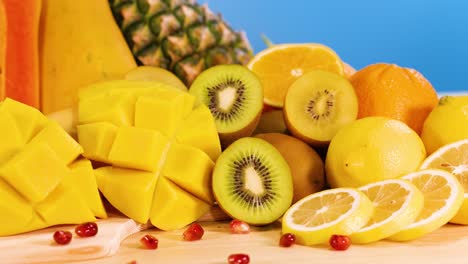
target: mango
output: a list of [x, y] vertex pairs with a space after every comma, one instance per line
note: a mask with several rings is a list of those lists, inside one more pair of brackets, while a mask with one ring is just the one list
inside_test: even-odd
[[83, 148], [56, 123], [49, 120], [37, 110], [14, 100], [7, 98], [0, 105], [0, 137], [5, 138], [0, 143], [0, 210], [2, 214], [0, 221], [0, 236], [11, 235], [31, 231], [50, 226], [62, 224], [76, 224], [88, 221], [94, 221], [96, 216], [103, 218], [107, 217], [98, 191], [93, 169], [89, 160], [81, 160], [74, 162], [83, 152]]
[[[195, 98], [189, 94], [174, 87], [152, 82], [122, 80], [97, 83], [82, 89], [79, 95], [78, 114], [78, 139], [84, 150], [84, 156], [90, 159], [106, 163], [108, 165], [95, 170], [97, 184], [101, 192], [112, 205], [125, 215], [141, 223], [151, 222], [155, 226], [164, 230], [178, 229], [196, 220], [208, 211], [214, 202], [211, 186], [211, 176], [214, 164], [221, 151], [220, 144], [213, 118], [206, 106], [200, 106], [194, 109]], [[125, 122], [115, 120], [123, 120], [122, 113], [126, 113]]]

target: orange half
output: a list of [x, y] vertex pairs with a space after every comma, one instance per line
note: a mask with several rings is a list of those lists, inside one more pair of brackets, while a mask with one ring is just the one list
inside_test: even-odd
[[321, 44], [311, 43], [309, 44], [285, 44], [275, 45], [260, 52], [250, 61], [247, 67], [255, 73], [260, 79], [264, 88], [264, 103], [271, 106], [278, 107], [283, 107], [285, 96], [289, 87], [293, 82], [304, 74], [313, 70], [323, 70], [333, 72], [338, 74], [344, 76], [344, 67], [342, 62], [338, 55], [330, 48]]

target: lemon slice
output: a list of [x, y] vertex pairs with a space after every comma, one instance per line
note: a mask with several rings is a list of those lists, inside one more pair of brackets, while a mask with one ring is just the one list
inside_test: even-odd
[[333, 234], [345, 235], [349, 235], [361, 229], [369, 220], [373, 211], [372, 203], [363, 192], [356, 189], [348, 188], [336, 188], [312, 194], [300, 200], [291, 207], [285, 214], [282, 221], [282, 232], [295, 234], [297, 243], [307, 245], [325, 244]]
[[424, 170], [412, 173], [402, 177], [417, 186], [424, 196], [424, 208], [414, 222], [404, 228], [399, 232], [389, 238], [390, 240], [403, 241], [415, 239], [420, 237], [437, 229], [447, 223], [457, 212], [461, 206], [463, 201], [463, 188], [455, 176], [446, 171], [433, 169], [434, 170]]
[[374, 206], [374, 211], [368, 223], [361, 229], [357, 232], [352, 234], [350, 237], [353, 242], [360, 244], [374, 242], [390, 236], [412, 223], [418, 217], [422, 210], [424, 203], [424, 198], [422, 192], [413, 184], [407, 181], [399, 179], [390, 179], [366, 185], [359, 188], [372, 202]]
[[464, 188], [464, 200], [462, 205], [458, 212], [449, 222], [460, 224], [468, 225], [468, 139], [459, 141], [443, 146], [426, 158], [420, 168], [423, 169], [441, 169], [449, 172], [455, 175]]

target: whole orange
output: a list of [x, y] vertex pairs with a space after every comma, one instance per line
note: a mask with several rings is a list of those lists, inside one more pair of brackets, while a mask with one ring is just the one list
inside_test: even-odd
[[420, 73], [413, 69], [401, 67], [394, 64], [378, 63], [366, 67], [360, 70], [351, 76], [350, 81], [355, 89], [359, 104], [358, 118], [370, 116], [383, 116], [399, 120], [405, 123], [419, 134], [421, 133], [422, 127], [426, 118], [438, 102], [438, 97], [436, 91], [428, 80]]

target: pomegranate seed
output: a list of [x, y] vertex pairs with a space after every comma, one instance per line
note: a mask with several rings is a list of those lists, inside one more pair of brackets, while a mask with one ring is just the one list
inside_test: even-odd
[[340, 235], [332, 235], [330, 238], [329, 243], [332, 248], [336, 250], [344, 250], [348, 249], [351, 244], [351, 240], [348, 236]]
[[250, 231], [250, 225], [240, 220], [235, 219], [230, 222], [230, 227], [231, 233], [236, 234], [248, 234]]
[[292, 246], [295, 242], [296, 239], [294, 234], [288, 233], [286, 233], [281, 236], [279, 244], [282, 247], [288, 247]]
[[191, 241], [200, 240], [202, 237], [204, 233], [204, 231], [202, 227], [197, 223], [193, 223], [184, 231], [183, 236], [184, 240], [187, 241]]
[[137, 264], [137, 261], [135, 260], [128, 262], [128, 264]]
[[91, 237], [96, 235], [98, 231], [98, 227], [96, 223], [92, 222], [87, 222], [79, 225], [75, 228], [75, 232], [78, 236], [83, 237]]
[[157, 249], [158, 247], [158, 239], [155, 237], [151, 235], [148, 234], [144, 236], [140, 239], [140, 241], [147, 249]]
[[53, 237], [55, 241], [57, 244], [64, 245], [69, 244], [72, 238], [72, 233], [68, 231], [56, 231], [55, 233], [54, 231]]
[[231, 254], [228, 258], [228, 263], [231, 264], [248, 264], [250, 261], [250, 259], [248, 255], [246, 254]]

